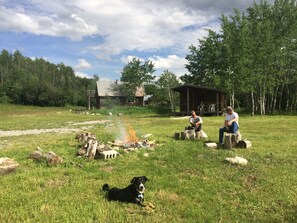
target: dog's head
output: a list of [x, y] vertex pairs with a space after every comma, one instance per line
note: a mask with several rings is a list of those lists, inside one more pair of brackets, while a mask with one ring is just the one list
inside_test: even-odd
[[135, 186], [136, 190], [140, 193], [144, 193], [145, 189], [144, 185], [147, 180], [148, 182], [148, 178], [146, 176], [143, 176], [139, 177], [135, 177], [131, 180], [131, 184]]

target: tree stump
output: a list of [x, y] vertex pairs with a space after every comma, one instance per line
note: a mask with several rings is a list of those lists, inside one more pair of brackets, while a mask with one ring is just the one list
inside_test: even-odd
[[237, 142], [236, 143], [236, 138], [235, 134], [231, 133], [226, 133], [225, 136], [225, 145], [224, 145], [226, 149], [230, 149], [236, 146]]
[[185, 140], [185, 132], [181, 132], [181, 140]]
[[197, 132], [196, 133], [196, 138], [199, 139], [203, 139], [208, 138], [207, 134], [202, 130], [201, 130]]
[[180, 133], [179, 132], [175, 132], [174, 137], [175, 140], [178, 140], [180, 136]]
[[196, 136], [195, 130], [187, 130], [183, 133], [185, 134], [185, 139], [194, 140]]

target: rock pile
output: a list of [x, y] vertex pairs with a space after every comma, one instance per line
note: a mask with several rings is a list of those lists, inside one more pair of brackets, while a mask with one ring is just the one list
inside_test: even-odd
[[41, 148], [37, 147], [33, 152], [29, 154], [28, 158], [33, 160], [37, 162], [45, 162], [49, 165], [53, 165], [62, 164], [63, 162], [63, 158], [59, 156], [52, 151], [47, 152], [47, 153], [42, 150]]

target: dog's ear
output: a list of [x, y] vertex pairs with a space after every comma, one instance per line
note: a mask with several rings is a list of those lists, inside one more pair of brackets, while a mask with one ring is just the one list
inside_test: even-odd
[[145, 182], [149, 180], [146, 176], [142, 176], [143, 181]]
[[132, 184], [135, 182], [136, 178], [135, 176], [131, 181], [131, 185]]

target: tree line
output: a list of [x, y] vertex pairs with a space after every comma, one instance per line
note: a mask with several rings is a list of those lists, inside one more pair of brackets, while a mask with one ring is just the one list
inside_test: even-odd
[[45, 106], [64, 106], [68, 104], [71, 105], [86, 106], [87, 101], [86, 98], [86, 92], [90, 89], [95, 89], [95, 81], [92, 79], [76, 77], [72, 68], [61, 63], [57, 65], [38, 58], [33, 60], [27, 57], [24, 57], [19, 51], [15, 51], [12, 55], [7, 50], [3, 50], [0, 55], [0, 102], [5, 102], [17, 104]]
[[255, 3], [247, 9], [245, 14], [235, 9], [233, 15], [229, 16], [221, 15], [221, 30], [219, 33], [208, 29], [208, 35], [203, 39], [199, 40], [199, 46], [190, 45], [189, 49], [190, 53], [186, 57], [189, 63], [186, 66], [189, 72], [181, 77], [181, 80], [188, 83], [220, 89], [227, 93], [228, 102], [231, 106], [247, 108], [252, 115], [256, 113], [261, 114], [272, 113], [276, 111], [297, 111], [297, 8], [295, 0], [276, 0], [273, 4], [269, 4], [265, 1], [262, 1], [258, 4]]

